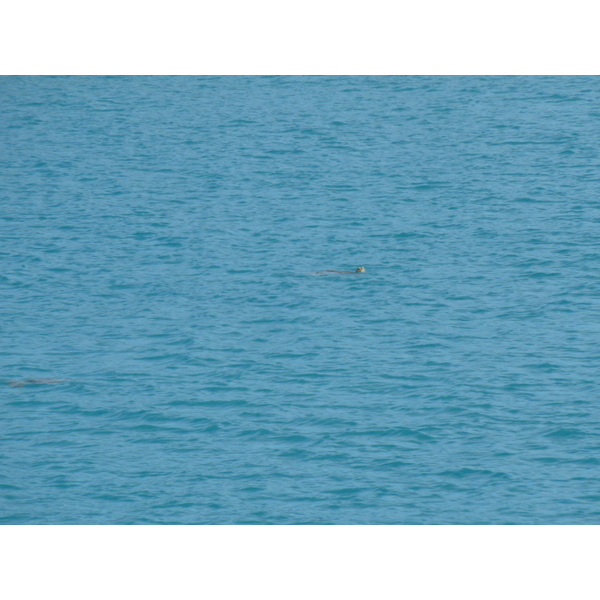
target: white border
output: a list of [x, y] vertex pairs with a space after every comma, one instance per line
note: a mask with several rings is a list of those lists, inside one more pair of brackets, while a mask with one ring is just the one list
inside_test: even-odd
[[0, 13], [0, 74], [335, 74], [599, 74], [600, 58], [595, 4], [587, 1], [573, 0], [567, 4], [537, 0], [476, 1], [472, 0], [375, 0], [358, 2], [335, 0], [310, 0], [286, 2], [275, 0], [170, 1], [112, 0], [94, 3], [71, 0], [24, 0], [4, 3]]
[[1, 594], [12, 600], [35, 598], [94, 599], [171, 598], [200, 598], [213, 600], [247, 598], [286, 600], [368, 598], [383, 600], [388, 598], [485, 600], [576, 598], [580, 600], [597, 599], [597, 550], [600, 530], [596, 527], [566, 526], [229, 526], [34, 526], [5, 526], [0, 528]]

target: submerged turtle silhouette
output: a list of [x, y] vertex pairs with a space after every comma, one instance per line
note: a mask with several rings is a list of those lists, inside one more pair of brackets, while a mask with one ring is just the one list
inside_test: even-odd
[[29, 380], [17, 381], [9, 381], [8, 384], [13, 387], [22, 387], [26, 385], [33, 384], [57, 384], [62, 383], [66, 380], [48, 379], [27, 379]]
[[319, 271], [315, 273], [313, 273], [317, 275], [330, 274], [352, 274], [365, 273], [366, 271], [365, 267], [361, 266], [362, 267], [358, 267], [355, 271], [345, 271], [331, 270]]

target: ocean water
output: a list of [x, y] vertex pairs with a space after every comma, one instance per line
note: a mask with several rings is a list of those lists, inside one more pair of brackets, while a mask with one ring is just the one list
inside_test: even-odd
[[[595, 524], [600, 523], [600, 83], [599, 77], [5, 77], [0, 81], [0, 522], [6, 524]], [[352, 270], [364, 265], [365, 274], [313, 274], [325, 270]]]

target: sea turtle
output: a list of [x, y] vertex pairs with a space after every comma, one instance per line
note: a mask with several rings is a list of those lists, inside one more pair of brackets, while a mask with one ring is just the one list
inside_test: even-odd
[[361, 266], [362, 267], [358, 267], [355, 271], [346, 271], [330, 270], [320, 271], [315, 273], [313, 273], [318, 275], [333, 274], [352, 274], [365, 273], [366, 271], [365, 267]]
[[9, 381], [8, 384], [13, 387], [22, 387], [26, 385], [33, 384], [56, 384], [63, 383], [65, 380], [47, 379], [29, 379], [22, 381]]

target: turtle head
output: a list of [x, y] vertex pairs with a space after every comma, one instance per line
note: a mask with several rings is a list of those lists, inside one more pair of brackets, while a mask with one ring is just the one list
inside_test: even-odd
[[361, 266], [362, 267], [358, 267], [355, 272], [358, 273], [365, 273], [366, 271], [365, 267]]

